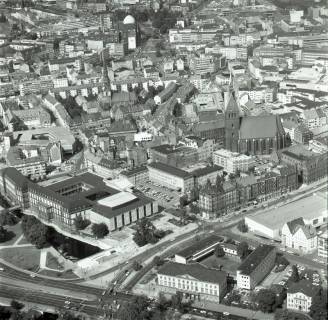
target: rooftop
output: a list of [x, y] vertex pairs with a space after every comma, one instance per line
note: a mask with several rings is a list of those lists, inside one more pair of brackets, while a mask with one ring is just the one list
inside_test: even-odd
[[238, 271], [245, 275], [250, 275], [257, 267], [275, 248], [274, 246], [267, 245], [261, 244], [250, 254], [245, 259], [238, 268]]
[[202, 265], [197, 263], [193, 264], [181, 264], [173, 262], [167, 262], [157, 273], [170, 276], [179, 277], [183, 278], [190, 277], [197, 280], [210, 283], [215, 283], [220, 285], [225, 284], [227, 276], [224, 271], [220, 271], [216, 269], [209, 269]]
[[163, 163], [157, 162], [153, 162], [149, 164], [148, 167], [158, 170], [163, 171], [171, 175], [177, 176], [181, 178], [184, 178], [191, 177], [191, 174], [186, 171], [183, 170]]
[[207, 249], [207, 248], [219, 243], [223, 240], [223, 238], [219, 236], [215, 235], [211, 235], [201, 240], [178, 252], [176, 255], [186, 258], [190, 258], [191, 257], [198, 252]]
[[313, 195], [308, 197], [301, 199], [296, 202], [290, 203], [276, 209], [272, 209], [247, 218], [260, 224], [271, 229], [281, 229], [286, 222], [296, 219], [301, 217], [305, 220], [312, 220], [319, 217], [323, 215], [327, 215], [327, 200], [322, 197], [318, 195]]

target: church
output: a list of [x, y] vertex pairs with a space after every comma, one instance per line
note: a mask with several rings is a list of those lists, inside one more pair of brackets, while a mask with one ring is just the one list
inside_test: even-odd
[[268, 114], [257, 116], [242, 116], [234, 95], [233, 93], [230, 93], [226, 106], [225, 113], [225, 148], [231, 151], [245, 154], [256, 155], [261, 155], [270, 154], [277, 150], [287, 147], [287, 137], [282, 125], [279, 115]]

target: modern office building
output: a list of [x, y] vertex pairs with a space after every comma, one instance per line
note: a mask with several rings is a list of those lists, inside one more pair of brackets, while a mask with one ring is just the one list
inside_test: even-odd
[[137, 192], [122, 191], [114, 188], [109, 184], [110, 180], [104, 180], [100, 177], [90, 173], [86, 173], [65, 179], [59, 182], [44, 186], [33, 183], [23, 176], [15, 168], [6, 168], [1, 171], [0, 189], [2, 194], [15, 203], [27, 209], [39, 219], [45, 223], [51, 223], [62, 229], [69, 231], [75, 231], [74, 220], [78, 214], [94, 223], [106, 223], [110, 231], [114, 231], [145, 217], [159, 212], [157, 202]]
[[276, 254], [275, 247], [267, 245], [260, 245], [250, 254], [246, 258], [237, 269], [237, 287], [241, 289], [245, 289], [250, 290], [254, 289], [267, 275], [271, 271], [274, 266], [276, 258]]

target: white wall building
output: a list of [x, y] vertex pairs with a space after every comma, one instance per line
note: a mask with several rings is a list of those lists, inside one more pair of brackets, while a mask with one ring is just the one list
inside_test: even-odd
[[246, 172], [250, 169], [250, 168], [255, 166], [255, 162], [253, 158], [253, 157], [229, 151], [229, 150], [224, 149], [220, 149], [213, 152], [213, 164], [223, 167], [225, 172], [232, 173], [236, 173], [237, 171]]
[[308, 253], [316, 249], [317, 245], [317, 238], [316, 231], [314, 227], [310, 225], [305, 225], [303, 218], [298, 218], [284, 224], [282, 229], [281, 236], [282, 244], [287, 247], [299, 250], [304, 253]]

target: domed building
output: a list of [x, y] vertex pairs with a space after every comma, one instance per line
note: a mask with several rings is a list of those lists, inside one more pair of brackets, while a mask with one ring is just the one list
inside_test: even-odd
[[125, 25], [131, 24], [135, 25], [136, 23], [135, 19], [132, 15], [128, 15], [124, 18], [123, 23]]
[[119, 28], [120, 30], [121, 40], [124, 42], [126, 51], [132, 51], [136, 49], [138, 40], [138, 27], [137, 23], [135, 19], [132, 15], [127, 15], [124, 19]]

